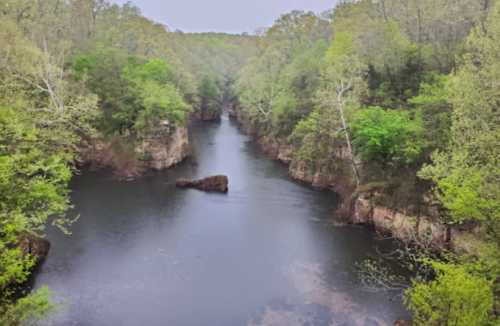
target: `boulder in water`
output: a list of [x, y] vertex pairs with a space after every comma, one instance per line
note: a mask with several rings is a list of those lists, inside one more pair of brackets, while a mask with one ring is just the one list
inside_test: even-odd
[[197, 180], [180, 179], [176, 181], [176, 186], [180, 188], [192, 188], [204, 191], [210, 192], [214, 192], [227, 193], [228, 191], [228, 177], [224, 175], [219, 175], [215, 176], [211, 176], [203, 179]]

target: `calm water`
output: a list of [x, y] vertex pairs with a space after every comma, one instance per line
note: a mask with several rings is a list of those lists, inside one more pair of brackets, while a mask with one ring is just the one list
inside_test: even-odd
[[[335, 228], [328, 222], [337, 200], [333, 194], [315, 191], [289, 180], [285, 167], [264, 157], [246, 136], [242, 135], [233, 123], [225, 119], [219, 124], [210, 124], [193, 128], [194, 157], [177, 168], [132, 182], [118, 182], [106, 173], [86, 172], [74, 179], [72, 196], [76, 211], [82, 217], [72, 226], [73, 234], [69, 237], [49, 229], [52, 249], [36, 280], [36, 286], [47, 285], [55, 292], [56, 300], [61, 303], [58, 313], [47, 323], [51, 325], [90, 325], [94, 326], [145, 325], [213, 326], [266, 325], [386, 325], [405, 315], [400, 299], [394, 299], [394, 293], [373, 293], [362, 288], [355, 272], [355, 263], [375, 255], [375, 247], [388, 245], [376, 240], [370, 232], [362, 228]], [[201, 177], [214, 174], [227, 174], [230, 180], [229, 195], [210, 194], [192, 190], [177, 190], [173, 182], [180, 177]]]

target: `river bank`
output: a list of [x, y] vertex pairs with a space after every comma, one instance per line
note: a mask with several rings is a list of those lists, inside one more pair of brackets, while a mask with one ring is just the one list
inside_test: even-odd
[[230, 117], [238, 123], [240, 129], [254, 140], [262, 151], [270, 158], [278, 161], [287, 166], [289, 177], [321, 190], [330, 190], [339, 195], [340, 201], [333, 215], [337, 222], [358, 225], [365, 225], [374, 229], [377, 233], [397, 239], [405, 243], [414, 243], [440, 251], [448, 250], [471, 253], [475, 250], [476, 237], [479, 230], [472, 225], [457, 227], [442, 224], [439, 217], [441, 213], [439, 205], [431, 201], [424, 192], [414, 195], [419, 202], [417, 209], [415, 203], [402, 204], [385, 192], [380, 182], [362, 184], [357, 187], [350, 165], [347, 149], [340, 144], [333, 155], [335, 163], [333, 167], [315, 162], [314, 167], [297, 157], [294, 146], [286, 139], [270, 136], [264, 132], [247, 117], [242, 109], [234, 108], [229, 111]]

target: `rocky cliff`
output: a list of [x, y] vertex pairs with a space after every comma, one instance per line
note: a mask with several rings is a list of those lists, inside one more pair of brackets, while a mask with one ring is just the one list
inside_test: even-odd
[[189, 139], [187, 127], [176, 127], [173, 132], [158, 133], [144, 137], [140, 143], [136, 147], [135, 152], [142, 158], [146, 168], [157, 170], [167, 169], [183, 161], [189, 155]]
[[100, 136], [88, 141], [82, 142], [80, 147], [78, 163], [82, 166], [88, 166], [93, 169], [97, 169], [110, 168], [118, 179], [131, 179], [139, 176], [149, 170], [160, 170], [169, 168], [183, 161], [189, 154], [189, 142], [188, 131], [186, 127], [177, 127], [173, 128], [163, 127], [139, 137], [125, 137], [121, 136], [107, 137]]
[[431, 246], [438, 248], [447, 247], [450, 241], [450, 230], [438, 221], [436, 216], [411, 214], [410, 212], [400, 211], [377, 204], [377, 194], [365, 193], [361, 193], [354, 201], [353, 209], [350, 222], [354, 224], [361, 224], [372, 225], [376, 231], [382, 234], [388, 235], [405, 242], [417, 242], [427, 247]]

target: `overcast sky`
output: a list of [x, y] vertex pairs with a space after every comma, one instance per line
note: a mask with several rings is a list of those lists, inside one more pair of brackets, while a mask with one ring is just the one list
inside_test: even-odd
[[[261, 27], [268, 27], [282, 14], [295, 9], [304, 10], [309, 10], [319, 13], [332, 8], [336, 0], [134, 0], [131, 2], [140, 7], [144, 15], [155, 21], [165, 24], [172, 30], [178, 29], [188, 32], [204, 32], [209, 31], [233, 33], [252, 32]], [[128, 0], [113, 0], [114, 2], [122, 4]]]

